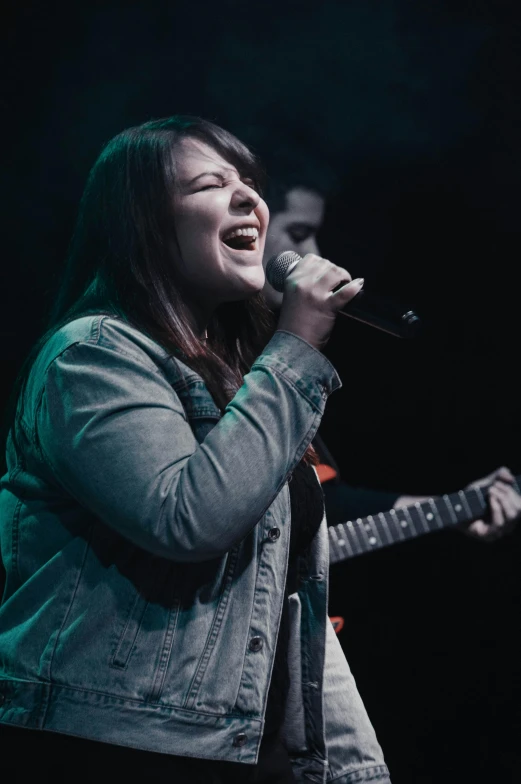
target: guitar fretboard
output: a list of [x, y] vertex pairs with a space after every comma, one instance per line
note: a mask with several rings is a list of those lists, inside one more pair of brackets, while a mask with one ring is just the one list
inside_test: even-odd
[[[480, 518], [486, 510], [488, 505], [485, 488], [476, 488], [446, 495], [434, 497], [410, 506], [390, 510], [329, 527], [330, 559], [331, 564], [419, 536]], [[515, 488], [519, 493], [521, 477], [515, 479]]]

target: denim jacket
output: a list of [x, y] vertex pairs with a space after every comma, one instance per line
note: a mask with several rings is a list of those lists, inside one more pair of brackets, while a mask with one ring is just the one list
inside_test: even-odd
[[[292, 333], [277, 331], [222, 416], [200, 376], [139, 330], [116, 318], [96, 315], [77, 319], [56, 332], [44, 345], [31, 371], [7, 450], [8, 468], [0, 489], [1, 548], [7, 576], [0, 616], [0, 721], [11, 725], [54, 731], [157, 752], [254, 764], [257, 759], [284, 595], [290, 532], [289, 476], [315, 435], [329, 393], [341, 384], [326, 357]], [[382, 754], [327, 614], [328, 547], [325, 520], [308, 553], [300, 559], [300, 590], [290, 597], [290, 685], [283, 733], [298, 781], [332, 782], [390, 781]]]

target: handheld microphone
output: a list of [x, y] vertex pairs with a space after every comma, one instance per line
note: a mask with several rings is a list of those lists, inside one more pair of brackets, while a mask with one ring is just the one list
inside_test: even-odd
[[[417, 315], [411, 310], [404, 311], [404, 308], [391, 301], [385, 299], [373, 294], [368, 295], [363, 288], [339, 313], [398, 337], [405, 338], [412, 338], [418, 334], [421, 323]], [[285, 251], [271, 258], [268, 262], [266, 268], [266, 277], [271, 286], [278, 292], [283, 292], [285, 278], [302, 258], [298, 253], [291, 251]]]

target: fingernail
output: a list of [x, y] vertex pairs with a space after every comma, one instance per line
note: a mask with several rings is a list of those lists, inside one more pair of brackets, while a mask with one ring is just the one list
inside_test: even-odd
[[360, 277], [358, 278], [357, 278], [352, 282], [358, 282], [361, 288], [364, 284], [364, 278]]

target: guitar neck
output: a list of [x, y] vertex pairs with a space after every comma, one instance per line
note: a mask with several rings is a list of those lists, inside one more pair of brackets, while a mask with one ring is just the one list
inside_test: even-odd
[[[332, 564], [403, 541], [477, 519], [483, 515], [488, 506], [485, 488], [475, 488], [437, 497], [408, 506], [390, 510], [329, 527], [330, 563]], [[521, 475], [515, 478], [514, 486], [520, 493]]]

